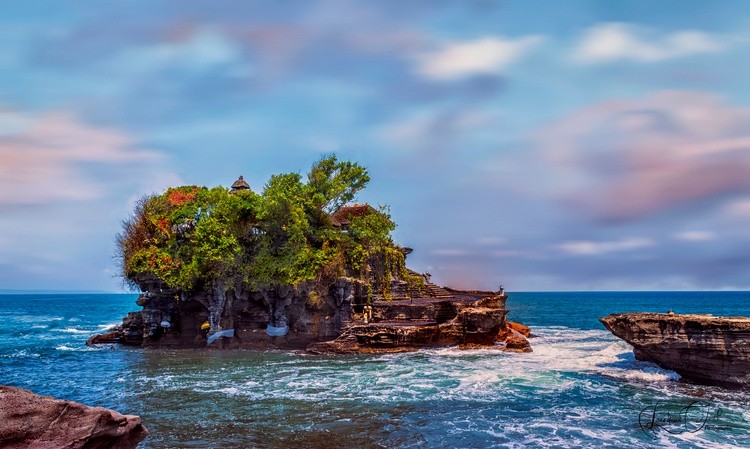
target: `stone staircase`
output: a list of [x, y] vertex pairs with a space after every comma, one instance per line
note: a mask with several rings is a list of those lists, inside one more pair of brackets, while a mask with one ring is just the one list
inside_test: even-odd
[[376, 300], [371, 305], [372, 316], [366, 324], [359, 311], [341, 336], [335, 340], [316, 344], [312, 351], [318, 353], [335, 353], [358, 352], [363, 353], [400, 352], [422, 347], [469, 345], [493, 347], [498, 334], [504, 323], [505, 310], [498, 304], [488, 305], [486, 299], [472, 295], [453, 294], [449, 291], [428, 283], [429, 290], [423, 291], [421, 296], [402, 301], [394, 300]]
[[391, 294], [390, 298], [386, 298], [381, 295], [376, 295], [376, 300], [382, 300], [386, 299], [394, 301], [406, 300], [414, 298], [451, 298], [455, 296], [444, 288], [425, 280], [424, 283], [423, 288], [419, 289], [410, 287], [406, 282], [393, 280], [391, 287]]
[[423, 292], [424, 297], [445, 298], [454, 297], [451, 293], [444, 288], [430, 282], [426, 281]]

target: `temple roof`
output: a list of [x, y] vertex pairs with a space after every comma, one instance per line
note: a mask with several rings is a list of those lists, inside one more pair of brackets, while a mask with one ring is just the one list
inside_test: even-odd
[[231, 189], [233, 190], [231, 191], [242, 190], [249, 190], [250, 188], [249, 184], [245, 181], [242, 175], [232, 184]]
[[329, 216], [334, 226], [339, 227], [347, 227], [351, 222], [351, 218], [364, 216], [373, 212], [375, 210], [368, 204], [356, 204], [343, 206]]

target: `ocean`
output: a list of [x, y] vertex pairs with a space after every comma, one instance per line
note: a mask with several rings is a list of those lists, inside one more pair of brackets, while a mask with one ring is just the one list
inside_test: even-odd
[[139, 448], [578, 448], [750, 448], [750, 392], [686, 384], [674, 373], [634, 359], [631, 348], [604, 329], [597, 318], [613, 312], [647, 311], [750, 316], [750, 292], [568, 292], [564, 293], [509, 293], [509, 319], [531, 326], [533, 353], [521, 354], [447, 348], [400, 354], [323, 357], [284, 351], [145, 350], [111, 346], [85, 347], [86, 338], [118, 324], [127, 311], [138, 310], [134, 295], [79, 294], [0, 295], [0, 383], [29, 389], [36, 393], [112, 408], [126, 414], [139, 414], [151, 434]]

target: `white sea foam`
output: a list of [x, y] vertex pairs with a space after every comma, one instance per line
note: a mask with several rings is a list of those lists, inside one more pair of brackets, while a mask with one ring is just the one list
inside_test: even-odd
[[79, 352], [94, 351], [101, 350], [101, 348], [85, 346], [71, 346], [64, 344], [63, 345], [59, 345], [55, 347], [56, 350], [61, 351], [70, 351]]
[[23, 350], [18, 350], [5, 354], [0, 354], [0, 357], [5, 358], [36, 358], [41, 357], [41, 354], [31, 351], [27, 349], [21, 349]]
[[59, 329], [58, 331], [66, 333], [75, 334], [89, 334], [92, 332], [88, 330], [84, 330], [71, 327], [66, 327], [68, 328]]
[[590, 372], [625, 380], [658, 381], [673, 381], [679, 379], [679, 375], [671, 371], [659, 368], [649, 363], [635, 361], [632, 352], [632, 347], [621, 341], [613, 341], [612, 337], [604, 331], [592, 330], [588, 331], [560, 328], [542, 328], [535, 331], [542, 337], [532, 339], [532, 345], [534, 352], [527, 358], [534, 359], [541, 365], [553, 370], [564, 372]]
[[27, 323], [42, 323], [55, 322], [64, 320], [63, 317], [43, 315], [15, 315], [8, 318], [13, 321]]
[[98, 326], [98, 328], [93, 332], [102, 332], [111, 330], [120, 325], [122, 323], [116, 322], [112, 322], [110, 323], [102, 324]]
[[730, 441], [726, 434], [716, 434], [712, 432], [687, 432], [676, 434], [671, 434], [665, 431], [654, 433], [654, 447], [665, 448], [679, 448], [686, 447], [704, 449], [747, 449], [747, 436], [741, 439], [743, 441]]
[[231, 396], [237, 395], [239, 393], [239, 389], [236, 387], [225, 387], [227, 388], [222, 388], [216, 391]]

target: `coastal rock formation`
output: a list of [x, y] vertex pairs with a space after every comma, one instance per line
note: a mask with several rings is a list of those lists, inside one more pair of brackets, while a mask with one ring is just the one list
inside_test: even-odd
[[[315, 295], [306, 285], [296, 288], [278, 288], [258, 292], [229, 290], [224, 293], [224, 307], [213, 318], [218, 329], [232, 329], [232, 336], [217, 339], [208, 346], [218, 348], [305, 349], [313, 353], [393, 352], [414, 350], [421, 347], [465, 345], [490, 347], [499, 342], [500, 348], [514, 352], [529, 352], [531, 348], [524, 334], [514, 329], [529, 329], [524, 326], [506, 321], [506, 293], [473, 291], [467, 292], [441, 288], [426, 280], [421, 296], [395, 281], [392, 291], [397, 295], [390, 298], [378, 297], [368, 303], [365, 295], [365, 286], [351, 278], [339, 278], [324, 296]], [[207, 324], [212, 320], [210, 305], [216, 302], [210, 291], [175, 299], [175, 292], [151, 277], [143, 282], [144, 293], [136, 301], [144, 310], [129, 313], [119, 327], [108, 333], [91, 337], [87, 344], [115, 343], [142, 346], [206, 347], [210, 335]], [[269, 330], [283, 329], [283, 335], [273, 335]]]
[[[307, 346], [308, 352], [320, 354], [403, 352], [425, 347], [448, 346], [457, 346], [465, 348], [494, 347], [496, 340], [505, 343], [498, 348], [517, 352], [512, 341], [512, 333], [505, 318], [507, 312], [505, 308], [506, 295], [489, 292], [461, 292], [452, 290], [452, 296], [440, 298], [420, 298], [398, 301], [378, 301], [373, 306], [373, 321], [369, 323], [356, 322], [347, 327], [337, 339]], [[527, 339], [521, 337], [529, 348]]]
[[6, 386], [0, 386], [0, 447], [10, 449], [133, 449], [149, 434], [138, 416], [125, 415], [100, 407], [91, 407], [75, 402], [55, 399], [51, 397], [38, 396], [27, 390]]
[[627, 313], [625, 314], [612, 314], [599, 320], [616, 336], [633, 346], [635, 357], [639, 360], [651, 361], [666, 369], [677, 371], [684, 379], [702, 384], [732, 387], [750, 387], [750, 317], [716, 317], [711, 315], [643, 313]]

